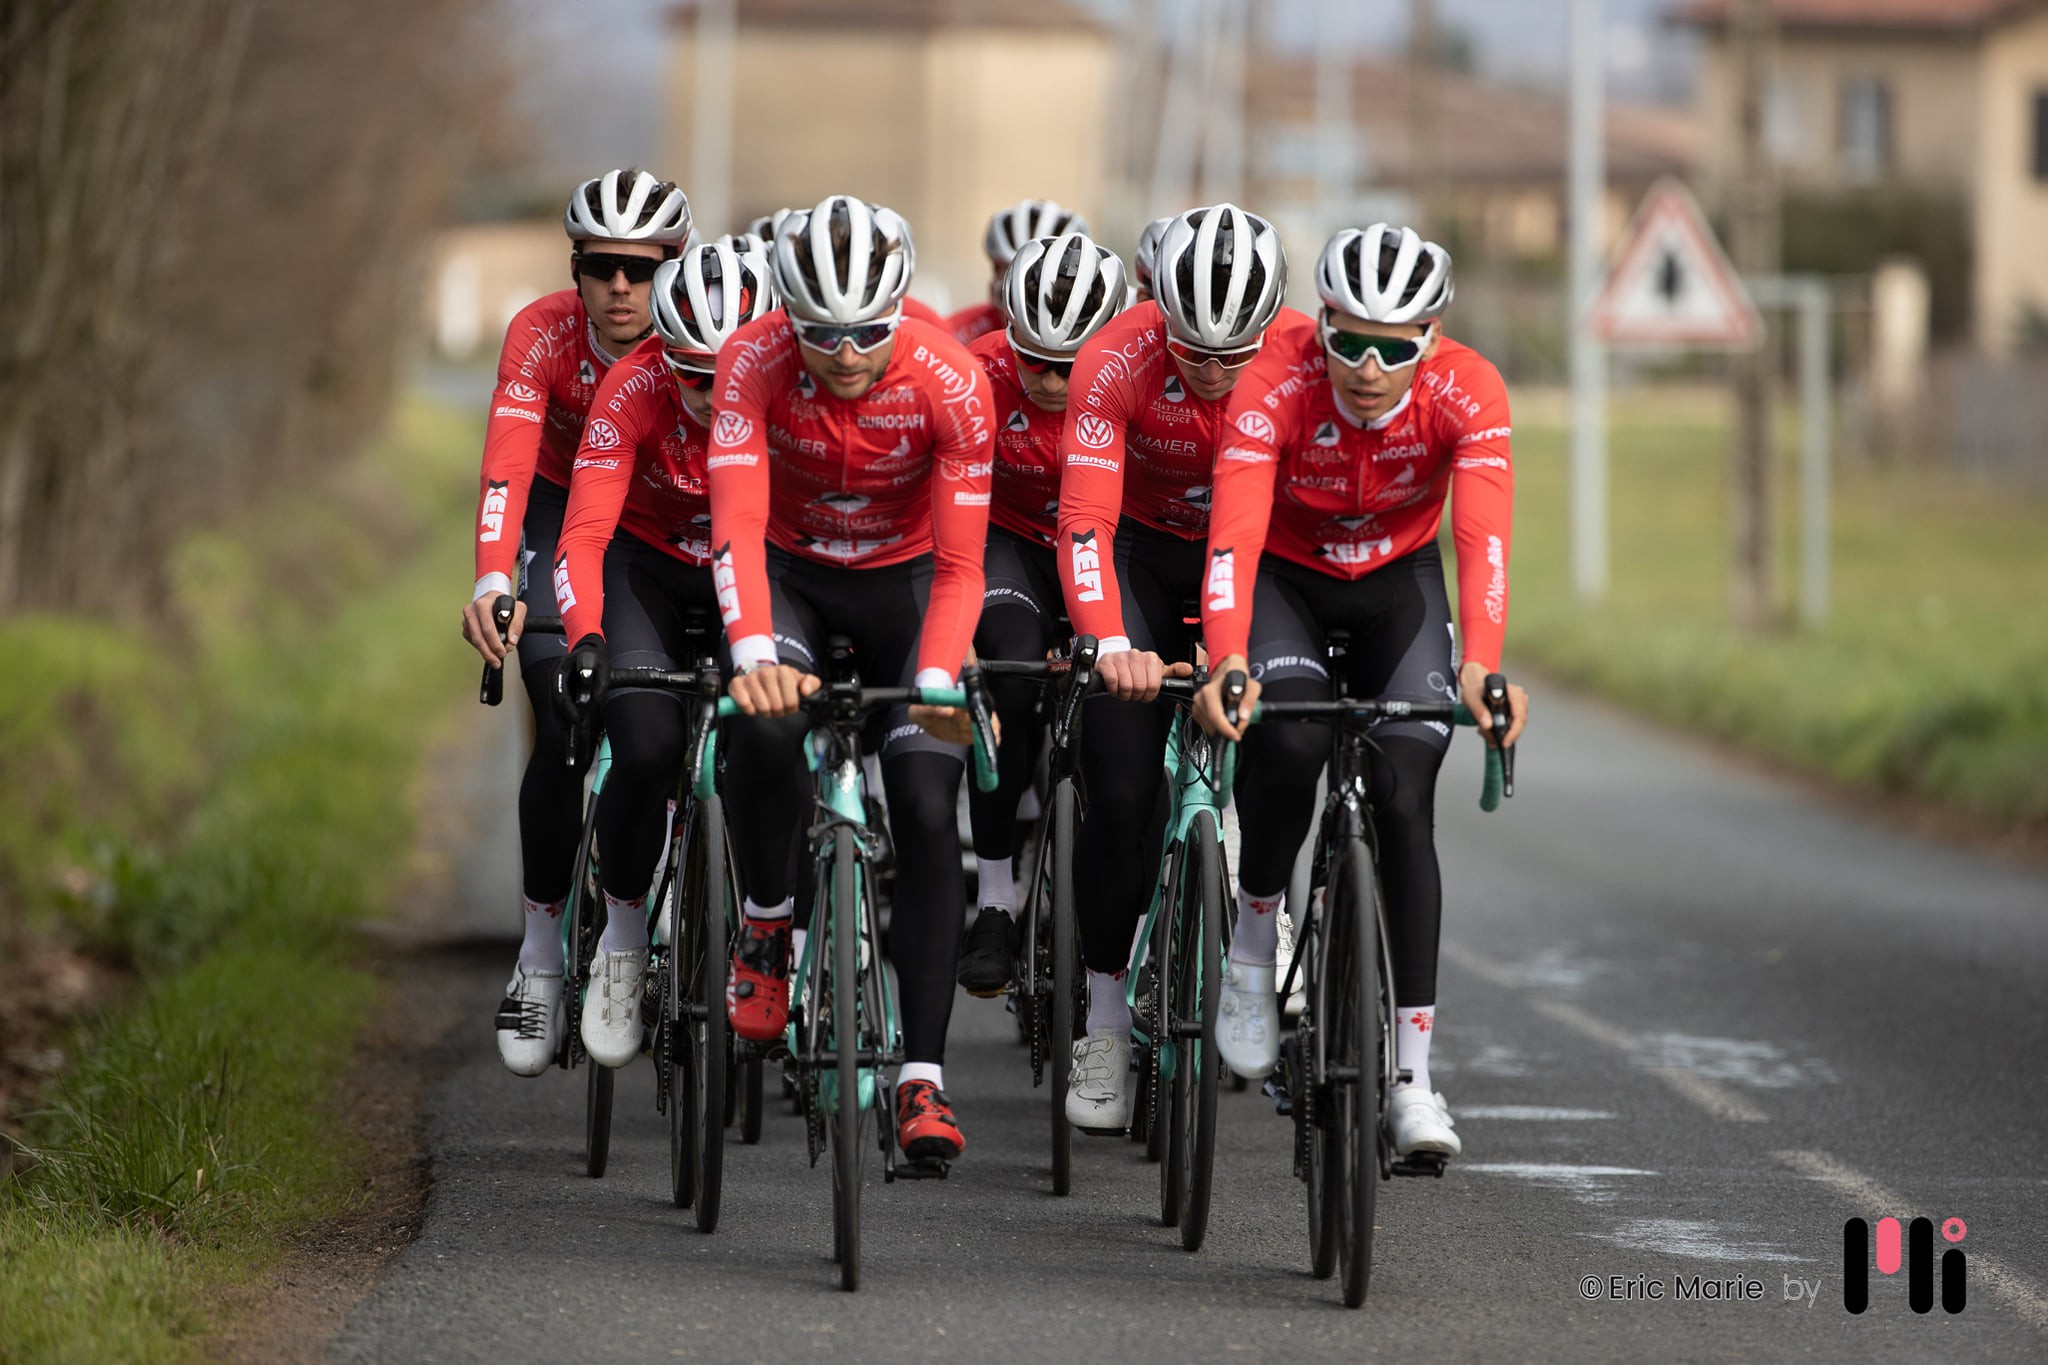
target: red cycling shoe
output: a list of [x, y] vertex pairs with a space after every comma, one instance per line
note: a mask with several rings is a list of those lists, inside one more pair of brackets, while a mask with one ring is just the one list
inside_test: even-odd
[[899, 1082], [896, 1088], [896, 1099], [899, 1147], [910, 1160], [956, 1160], [964, 1150], [964, 1140], [946, 1096], [930, 1081]]
[[788, 1023], [791, 944], [791, 920], [787, 918], [765, 922], [745, 917], [732, 961], [726, 1000], [730, 1025], [739, 1038], [759, 1042], [773, 1041], [782, 1035]]

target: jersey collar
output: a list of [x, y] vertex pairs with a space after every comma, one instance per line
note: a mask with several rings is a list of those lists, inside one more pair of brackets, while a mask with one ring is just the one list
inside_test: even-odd
[[1334, 383], [1332, 383], [1332, 394], [1333, 404], [1340, 419], [1355, 430], [1379, 431], [1389, 426], [1403, 414], [1413, 399], [1414, 390], [1412, 386], [1405, 392], [1394, 408], [1379, 418], [1365, 421], [1353, 418], [1335, 391]]

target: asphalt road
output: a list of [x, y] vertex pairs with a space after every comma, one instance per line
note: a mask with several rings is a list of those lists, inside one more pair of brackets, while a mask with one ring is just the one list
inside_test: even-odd
[[[1225, 1095], [1209, 1245], [1192, 1256], [1156, 1220], [1156, 1175], [1123, 1140], [1079, 1140], [1074, 1195], [1049, 1195], [1044, 1105], [999, 1005], [960, 998], [947, 1073], [970, 1147], [948, 1181], [868, 1185], [861, 1292], [841, 1294], [830, 1261], [830, 1171], [806, 1167], [800, 1123], [777, 1112], [760, 1147], [729, 1146], [723, 1225], [708, 1237], [666, 1199], [666, 1131], [644, 1062], [621, 1075], [611, 1174], [596, 1182], [581, 1175], [582, 1077], [511, 1078], [498, 1064], [487, 1024], [510, 964], [510, 946], [471, 956], [454, 976], [475, 1022], [441, 1043], [430, 1125], [434, 1194], [422, 1232], [333, 1347], [341, 1360], [1191, 1359], [1617, 1360], [2048, 1359], [2048, 1079], [2048, 879], [1860, 824], [1791, 790], [1594, 707], [1547, 695], [1521, 754], [1520, 793], [1499, 816], [1478, 815], [1476, 741], [1461, 737], [1440, 790], [1446, 937], [1434, 1068], [1466, 1148], [1445, 1179], [1383, 1186], [1372, 1295], [1362, 1312], [1343, 1310], [1335, 1284], [1308, 1277], [1303, 1195], [1287, 1168], [1288, 1127], [1255, 1092]], [[1871, 1310], [1856, 1318], [1842, 1308], [1842, 1222], [1888, 1214], [1965, 1220], [1969, 1307], [1960, 1316], [1910, 1313], [1904, 1283], [1873, 1275]], [[515, 918], [503, 847], [479, 844], [462, 913], [484, 930]], [[509, 837], [516, 759], [477, 777], [500, 838]], [[1674, 1297], [1693, 1278], [1759, 1282], [1759, 1299], [1708, 1302]]]

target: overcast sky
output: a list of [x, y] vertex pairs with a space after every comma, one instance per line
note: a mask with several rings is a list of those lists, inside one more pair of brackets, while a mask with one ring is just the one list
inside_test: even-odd
[[[664, 24], [671, 0], [496, 0], [506, 13], [519, 69], [520, 108], [539, 133], [546, 176], [554, 177], [594, 162], [654, 161], [656, 155]], [[1482, 70], [1517, 82], [1562, 89], [1567, 67], [1568, 0], [1438, 0], [1439, 22], [1462, 30], [1474, 41]], [[1689, 65], [1688, 43], [1656, 22], [1674, 0], [1604, 0], [1610, 89], [1618, 96], [1643, 97], [1682, 90]], [[1405, 44], [1409, 5], [1403, 0], [1343, 0], [1340, 31], [1325, 35], [1317, 28], [1318, 0], [1257, 0], [1253, 12], [1271, 24], [1267, 40], [1291, 48], [1325, 40], [1384, 50]], [[1125, 0], [1081, 0], [1112, 17], [1122, 13]], [[1164, 13], [1187, 0], [1161, 0]]]

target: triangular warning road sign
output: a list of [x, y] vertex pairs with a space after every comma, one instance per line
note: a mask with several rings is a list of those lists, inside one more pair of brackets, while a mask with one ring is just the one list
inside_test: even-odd
[[1688, 189], [1675, 179], [1657, 181], [1638, 207], [1611, 268], [1586, 315], [1586, 324], [1603, 342], [1618, 346], [1750, 349], [1761, 343], [1762, 327], [1756, 308]]

